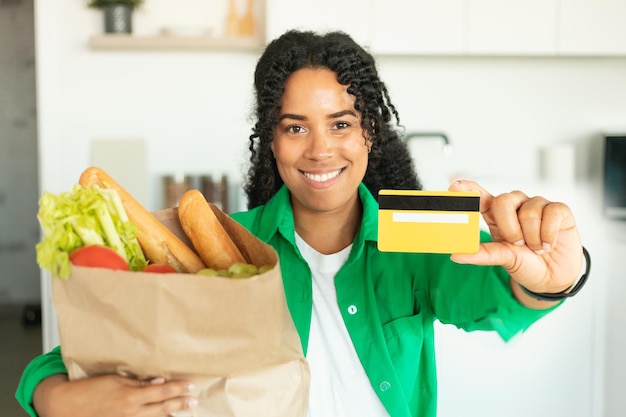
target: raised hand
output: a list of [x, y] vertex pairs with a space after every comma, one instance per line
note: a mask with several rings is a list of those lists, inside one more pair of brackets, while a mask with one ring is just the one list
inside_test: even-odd
[[480, 212], [489, 228], [493, 241], [481, 244], [478, 254], [453, 254], [452, 260], [459, 263], [469, 263], [479, 265], [500, 265], [508, 271], [514, 281], [534, 292], [543, 293], [557, 293], [568, 289], [579, 277], [583, 259], [582, 244], [573, 214], [568, 206], [560, 202], [553, 202], [541, 197], [530, 197], [519, 190], [494, 196], [475, 182], [463, 180], [450, 184], [449, 191], [480, 191]]

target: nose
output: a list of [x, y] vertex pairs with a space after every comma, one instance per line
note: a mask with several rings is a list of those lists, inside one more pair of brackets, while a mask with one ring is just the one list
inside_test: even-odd
[[331, 158], [334, 154], [334, 142], [332, 136], [328, 132], [317, 130], [319, 131], [312, 131], [309, 137], [309, 144], [305, 156], [310, 159], [317, 160], [323, 160]]

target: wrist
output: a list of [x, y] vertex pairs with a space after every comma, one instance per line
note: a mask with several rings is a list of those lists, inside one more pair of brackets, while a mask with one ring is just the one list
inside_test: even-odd
[[591, 264], [590, 256], [586, 248], [582, 247], [584, 262], [584, 271], [582, 274], [573, 284], [563, 291], [555, 293], [540, 293], [532, 291], [520, 284], [518, 284], [521, 290], [527, 295], [538, 300], [545, 301], [559, 301], [577, 294], [585, 284], [589, 276]]

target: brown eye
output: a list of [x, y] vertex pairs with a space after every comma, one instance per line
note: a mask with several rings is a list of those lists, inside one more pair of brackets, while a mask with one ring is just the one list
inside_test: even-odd
[[304, 132], [304, 128], [302, 126], [298, 125], [289, 125], [291, 126], [287, 126], [286, 131], [290, 133], [295, 133], [295, 134]]

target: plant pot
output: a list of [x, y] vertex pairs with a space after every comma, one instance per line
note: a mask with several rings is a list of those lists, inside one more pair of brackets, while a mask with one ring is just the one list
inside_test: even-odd
[[131, 6], [120, 4], [115, 4], [111, 5], [107, 5], [103, 7], [105, 24], [105, 33], [124, 33], [128, 34], [132, 33], [132, 13], [133, 11]]

